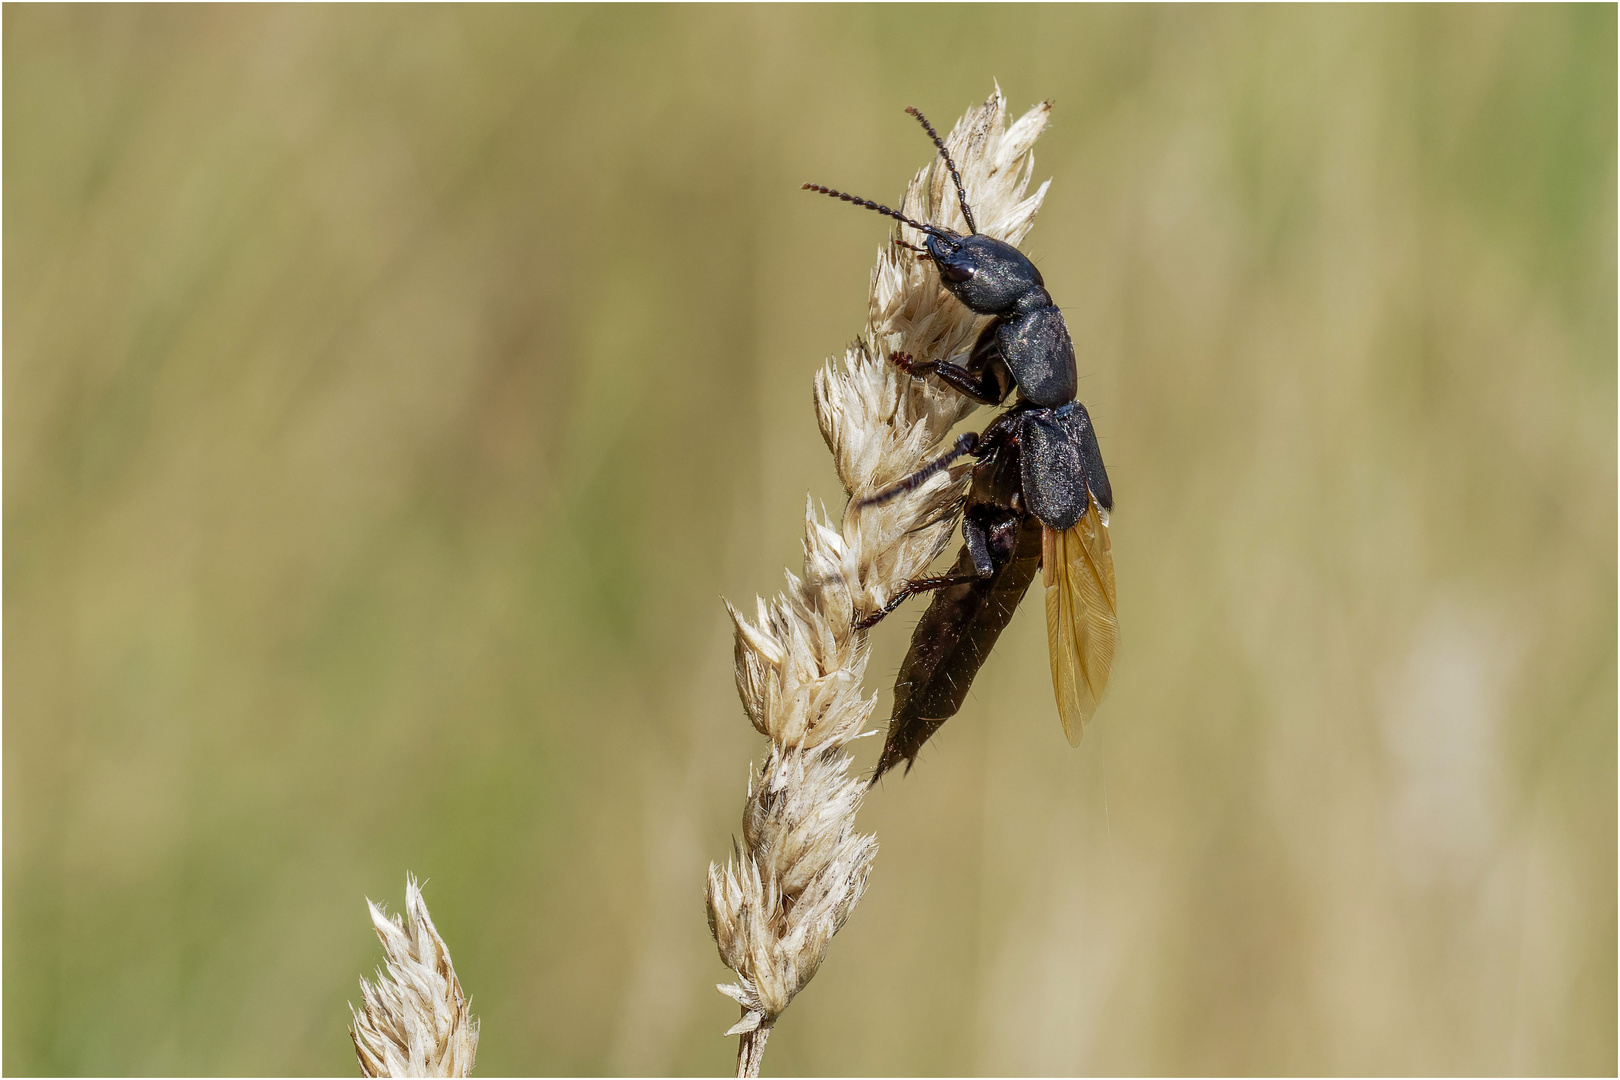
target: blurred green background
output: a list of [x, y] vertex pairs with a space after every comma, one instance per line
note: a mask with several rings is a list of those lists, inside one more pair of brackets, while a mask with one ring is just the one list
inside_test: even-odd
[[[7, 7], [4, 14], [4, 1068], [7, 1073], [354, 1073], [345, 1005], [380, 958], [362, 898], [402, 905], [405, 871], [416, 871], [484, 1025], [480, 1073], [728, 1072], [735, 1012], [703, 920], [702, 874], [737, 830], [749, 763], [763, 751], [735, 699], [722, 595], [748, 603], [798, 564], [804, 493], [840, 505], [808, 395], [813, 370], [859, 331], [882, 221], [798, 191], [806, 179], [893, 199], [930, 150], [902, 109], [915, 103], [944, 125], [1000, 82], [1015, 114], [1043, 97], [1057, 104], [1035, 171], [1055, 182], [1028, 246], [1067, 316], [1111, 473], [1123, 647], [1108, 701], [1079, 752], [1066, 748], [1052, 703], [1040, 603], [1032, 599], [916, 772], [879, 788], [861, 818], [882, 844], [868, 895], [769, 1044], [767, 1073], [1613, 1073], [1616, 1068], [1616, 8], [763, 8]], [[920, 605], [876, 631], [871, 688], [886, 691]]]

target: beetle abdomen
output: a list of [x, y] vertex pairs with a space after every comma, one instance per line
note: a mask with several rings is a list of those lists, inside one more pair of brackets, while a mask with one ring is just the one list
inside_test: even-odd
[[[915, 629], [911, 645], [896, 680], [894, 710], [874, 781], [903, 760], [911, 764], [922, 746], [942, 724], [959, 710], [977, 673], [1020, 603], [1039, 567], [1042, 532], [1040, 521], [1026, 517], [1020, 524], [1014, 556], [991, 577], [938, 591]], [[975, 569], [969, 551], [964, 546], [951, 572], [970, 573]]]

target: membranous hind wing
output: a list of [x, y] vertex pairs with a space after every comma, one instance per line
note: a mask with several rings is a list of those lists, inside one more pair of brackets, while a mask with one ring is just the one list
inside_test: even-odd
[[1043, 526], [1042, 557], [1051, 666], [1056, 699], [1064, 731], [1071, 744], [1079, 746], [1086, 723], [1091, 719], [1103, 697], [1114, 659], [1118, 633], [1115, 580], [1108, 529], [1094, 498], [1078, 524], [1062, 532]]

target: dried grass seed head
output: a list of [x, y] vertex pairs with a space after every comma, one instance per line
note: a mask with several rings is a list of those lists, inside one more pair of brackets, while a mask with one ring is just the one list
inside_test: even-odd
[[[951, 538], [969, 464], [943, 471], [898, 499], [866, 507], [849, 506], [839, 522], [807, 504], [803, 577], [788, 573], [786, 589], [771, 600], [758, 599], [752, 621], [727, 603], [736, 629], [735, 662], [738, 694], [753, 726], [773, 743], [764, 764], [751, 778], [741, 835], [725, 868], [710, 864], [707, 893], [709, 925], [722, 960], [739, 978], [719, 989], [747, 1010], [728, 1035], [768, 1028], [819, 968], [828, 945], [864, 892], [877, 841], [853, 827], [866, 785], [848, 776], [851, 759], [843, 748], [862, 732], [877, 704], [860, 689], [868, 656], [865, 633], [852, 628], [855, 616], [880, 606], [943, 551]], [[921, 359], [964, 359], [984, 322], [943, 289], [933, 268], [900, 243], [891, 242], [880, 254], [870, 280], [869, 321], [861, 338], [814, 377], [817, 419], [846, 493], [862, 498], [916, 470], [975, 405], [950, 388], [904, 375], [888, 361], [894, 351]], [[1033, 169], [1031, 148], [1047, 122], [1049, 105], [1038, 105], [1008, 127], [1000, 87], [987, 102], [964, 115], [944, 141], [958, 168], [981, 232], [1016, 244], [1028, 232], [1047, 185], [1026, 196]], [[906, 215], [961, 232], [966, 226], [949, 171], [938, 156], [913, 178], [900, 205]], [[915, 228], [899, 224], [890, 239], [913, 243]]]
[[351, 1034], [363, 1075], [370, 1077], [462, 1077], [470, 1075], [476, 1054], [479, 1028], [453, 969], [448, 948], [434, 926], [416, 879], [407, 877], [405, 916], [389, 916], [368, 900], [372, 922], [385, 951], [385, 968], [378, 971], [375, 985], [361, 978], [362, 1007], [352, 1008]]

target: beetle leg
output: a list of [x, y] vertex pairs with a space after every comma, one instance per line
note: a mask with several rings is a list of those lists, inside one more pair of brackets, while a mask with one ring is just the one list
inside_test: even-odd
[[979, 403], [994, 405], [1004, 401], [1013, 388], [1014, 379], [1001, 354], [996, 336], [999, 319], [987, 325], [976, 342], [965, 367], [945, 361], [916, 362], [910, 354], [901, 352], [890, 353], [890, 359], [900, 370], [914, 378], [922, 378], [932, 374], [963, 395]]
[[944, 574], [927, 576], [912, 580], [901, 587], [889, 601], [878, 611], [870, 615], [856, 618], [852, 624], [854, 629], [861, 630], [870, 629], [900, 606], [904, 601], [917, 594], [974, 582], [980, 580], [980, 574]]
[[933, 373], [943, 382], [965, 396], [979, 403], [993, 405], [998, 404], [1005, 398], [1008, 391], [990, 371], [978, 377], [966, 368], [943, 360], [911, 364], [902, 370], [913, 377], [920, 378]]
[[988, 529], [978, 520], [970, 518], [964, 520], [962, 530], [966, 548], [974, 565], [974, 573], [951, 573], [925, 576], [906, 582], [880, 610], [870, 615], [856, 618], [853, 623], [854, 629], [865, 630], [874, 626], [909, 598], [922, 593], [983, 580], [994, 576], [998, 559], [1004, 563], [1011, 554], [1011, 550], [994, 521]]
[[989, 529], [971, 513], [963, 519], [962, 530], [965, 548], [969, 554], [976, 572], [974, 576], [978, 578], [987, 578], [993, 576], [995, 569], [995, 554], [1000, 554], [999, 550], [992, 552], [992, 543], [999, 549], [1002, 545], [995, 542], [1000, 538], [990, 535], [995, 523], [991, 521]]
[[961, 457], [977, 453], [979, 439], [977, 434], [969, 432], [959, 436], [955, 442], [953, 449], [887, 488], [853, 504], [859, 508], [887, 502], [906, 492], [914, 489]]

